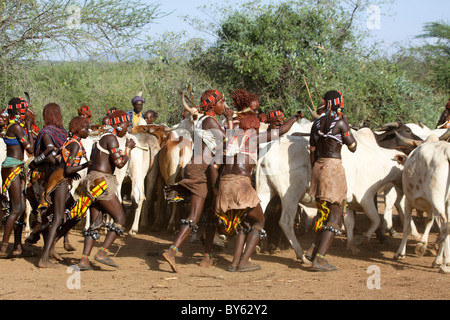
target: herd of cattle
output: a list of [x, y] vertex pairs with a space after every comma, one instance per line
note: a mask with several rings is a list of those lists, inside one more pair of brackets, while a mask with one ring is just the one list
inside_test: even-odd
[[[350, 152], [344, 147], [341, 152], [348, 185], [347, 199], [348, 209], [344, 221], [347, 237], [347, 248], [355, 254], [359, 251], [356, 245], [362, 241], [368, 242], [381, 223], [375, 199], [379, 193], [385, 196], [385, 208], [384, 218], [388, 227], [392, 226], [392, 210], [394, 206], [404, 222], [402, 242], [395, 255], [396, 259], [404, 259], [407, 238], [411, 233], [419, 242], [419, 252], [426, 247], [431, 227], [435, 224], [439, 227], [439, 251], [434, 263], [440, 266], [443, 272], [450, 273], [450, 245], [449, 241], [450, 223], [450, 199], [449, 195], [450, 173], [450, 144], [446, 141], [450, 136], [450, 130], [441, 129], [431, 130], [423, 126], [412, 124], [392, 123], [374, 131], [367, 128], [352, 131], [359, 145], [355, 153]], [[194, 124], [199, 117], [199, 111], [184, 104], [190, 114], [178, 125], [171, 128], [161, 125], [135, 126], [127, 136], [119, 141], [123, 150], [126, 138], [135, 140], [137, 147], [132, 150], [128, 165], [115, 172], [120, 187], [127, 176], [131, 181], [131, 194], [132, 208], [135, 212], [130, 234], [138, 234], [140, 226], [150, 226], [149, 215], [152, 195], [157, 194], [156, 210], [152, 220], [152, 229], [157, 229], [161, 226], [165, 216], [164, 186], [175, 184], [182, 176], [183, 167], [191, 160], [193, 140], [192, 136]], [[308, 193], [311, 170], [309, 151], [309, 133], [313, 122], [303, 119], [292, 127], [290, 131], [279, 139], [260, 146], [258, 163], [255, 169], [256, 189], [264, 212], [273, 197], [280, 196], [282, 209], [279, 225], [299, 259], [305, 260], [303, 251], [294, 232], [294, 224], [299, 207], [314, 215], [315, 201], [309, 197]], [[364, 212], [372, 224], [363, 237], [353, 237], [354, 212]], [[427, 213], [428, 223], [423, 236], [419, 234], [411, 218], [413, 209]], [[177, 203], [173, 203], [169, 227], [172, 231], [177, 225]], [[91, 149], [96, 137], [94, 131], [91, 136], [82, 141], [89, 158]], [[2, 138], [0, 144], [0, 158], [5, 157], [6, 150]], [[71, 192], [76, 192], [77, 186], [87, 172], [83, 169], [81, 179], [75, 181]], [[119, 186], [118, 197], [122, 194]]]

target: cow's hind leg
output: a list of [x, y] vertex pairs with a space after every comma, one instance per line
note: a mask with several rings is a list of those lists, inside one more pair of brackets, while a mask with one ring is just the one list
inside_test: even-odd
[[294, 223], [297, 211], [297, 203], [294, 203], [294, 205], [282, 201], [282, 212], [281, 217], [279, 221], [279, 224], [285, 235], [296, 253], [297, 259], [301, 259], [305, 263], [310, 263], [304, 256], [303, 250], [296, 237], [294, 229]]
[[347, 236], [347, 249], [351, 251], [352, 255], [356, 255], [360, 253], [360, 251], [357, 247], [358, 241], [359, 238], [354, 238], [354, 234], [355, 216], [355, 211], [350, 209], [347, 209], [347, 213], [344, 217], [344, 224]]
[[380, 217], [372, 197], [366, 197], [368, 198], [361, 201], [361, 206], [363, 207], [364, 211], [369, 219], [371, 223], [370, 227], [369, 228], [365, 234], [365, 240], [368, 244], [372, 236], [378, 228], [380, 225]]
[[403, 236], [402, 241], [394, 257], [394, 259], [399, 260], [401, 260], [405, 258], [406, 248], [407, 239], [411, 232], [412, 209], [411, 205], [407, 202], [406, 201], [405, 208], [405, 213], [403, 229]]

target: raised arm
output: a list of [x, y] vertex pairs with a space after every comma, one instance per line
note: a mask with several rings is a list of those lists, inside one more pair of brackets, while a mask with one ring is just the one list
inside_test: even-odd
[[283, 123], [278, 129], [279, 130], [272, 130], [264, 132], [258, 134], [258, 143], [263, 142], [269, 142], [277, 139], [281, 136], [287, 133], [295, 122], [303, 117], [303, 115], [301, 111], [299, 111], [292, 117]]
[[32, 126], [33, 122], [31, 118], [30, 117], [26, 117], [25, 122], [25, 126], [28, 134], [28, 138], [29, 146], [26, 148], [25, 149], [29, 154], [33, 154], [35, 145], [34, 136]]

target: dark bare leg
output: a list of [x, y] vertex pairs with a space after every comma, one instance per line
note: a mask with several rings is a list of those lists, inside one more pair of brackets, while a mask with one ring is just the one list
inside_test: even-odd
[[[189, 225], [182, 225], [176, 239], [171, 247], [163, 253], [164, 259], [169, 263], [171, 267], [174, 272], [180, 272], [176, 265], [175, 258], [178, 249], [181, 245], [188, 237], [192, 230]], [[200, 197], [195, 195], [191, 195], [191, 202], [190, 213], [187, 219], [188, 221], [192, 220], [194, 224], [197, 224], [200, 219], [205, 202], [205, 198]]]
[[[53, 253], [54, 255], [54, 246], [57, 234], [58, 227], [60, 227], [64, 220], [66, 196], [68, 192], [68, 187], [67, 183], [62, 183], [54, 192], [54, 215], [52, 224], [48, 232], [42, 255], [38, 264], [39, 267], [44, 268], [54, 267], [58, 267], [58, 265], [50, 262], [50, 254]], [[57, 259], [59, 257], [59, 255], [56, 255]]]
[[215, 216], [214, 212], [211, 206], [208, 211], [209, 213], [207, 219], [207, 223], [205, 233], [205, 253], [203, 258], [199, 265], [202, 267], [209, 267], [213, 265], [214, 265], [214, 260], [212, 257], [212, 249], [216, 231], [217, 220]]
[[[84, 242], [84, 246], [82, 256], [82, 258], [80, 262], [80, 267], [88, 267], [90, 266], [89, 257], [96, 240], [89, 236], [86, 236]], [[103, 216], [101, 212], [94, 206], [90, 207], [90, 211], [92, 224], [97, 224], [102, 220]]]
[[249, 220], [252, 221], [252, 229], [246, 237], [245, 242], [245, 249], [239, 261], [238, 270], [245, 271], [242, 269], [250, 268], [256, 270], [260, 269], [260, 265], [255, 265], [255, 267], [252, 267], [253, 264], [249, 261], [251, 256], [254, 252], [259, 241], [265, 222], [264, 214], [259, 203], [253, 210], [249, 212], [248, 217]]
[[246, 237], [245, 233], [243, 229], [238, 229], [236, 235], [235, 244], [235, 248], [233, 258], [233, 260], [229, 268], [229, 271], [235, 271], [241, 259], [241, 258], [244, 248]]
[[[10, 209], [10, 213], [5, 223], [4, 230], [0, 252], [0, 257], [6, 257], [7, 255], [6, 251], [8, 247], [10, 237], [14, 230], [14, 250], [13, 254], [17, 255], [21, 253], [23, 249], [21, 243], [21, 239], [23, 226], [15, 224], [21, 218], [22, 218], [25, 211], [25, 200], [22, 193], [21, 188], [21, 181], [18, 176], [11, 184], [8, 191], [11, 205]], [[2, 178], [4, 182], [7, 177], [12, 170], [13, 169], [7, 168], [2, 170]]]
[[[335, 238], [335, 232], [328, 230], [323, 230], [320, 235], [320, 242], [317, 249], [317, 254], [313, 261], [313, 267], [321, 271], [333, 271], [337, 270], [335, 266], [330, 265], [324, 257], [327, 253], [333, 242]], [[328, 220], [325, 226], [334, 228], [335, 230], [339, 230], [342, 222], [343, 205], [330, 204], [330, 215]]]

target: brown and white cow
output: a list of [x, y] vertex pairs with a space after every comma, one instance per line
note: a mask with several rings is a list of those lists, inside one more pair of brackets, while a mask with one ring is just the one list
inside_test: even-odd
[[[192, 138], [190, 133], [187, 129], [177, 128], [170, 131], [165, 139], [162, 143], [160, 152], [158, 154], [158, 159], [159, 173], [157, 210], [152, 230], [159, 230], [164, 218], [164, 211], [166, 208], [163, 188], [166, 186], [172, 185], [181, 180], [184, 168], [190, 160], [192, 155]], [[173, 232], [175, 229], [176, 219], [179, 207], [177, 203], [172, 203], [172, 212], [168, 227], [168, 232]]]

